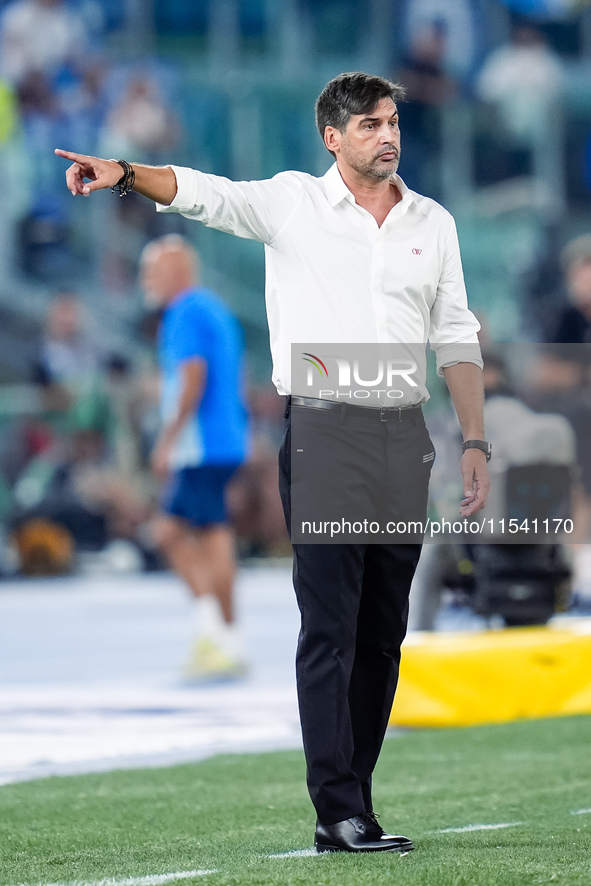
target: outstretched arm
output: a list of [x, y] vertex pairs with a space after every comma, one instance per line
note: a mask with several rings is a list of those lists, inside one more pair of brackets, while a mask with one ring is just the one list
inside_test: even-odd
[[[89, 196], [93, 191], [113, 187], [122, 177], [124, 171], [118, 162], [56, 149], [55, 153], [59, 156], [71, 161], [72, 165], [66, 170], [66, 180], [68, 188], [73, 195]], [[133, 190], [158, 203], [167, 206], [171, 204], [177, 192], [177, 184], [175, 174], [170, 167], [156, 167], [133, 163], [132, 166], [136, 176]]]

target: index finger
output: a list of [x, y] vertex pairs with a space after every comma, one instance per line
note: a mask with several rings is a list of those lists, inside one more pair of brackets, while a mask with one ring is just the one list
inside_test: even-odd
[[88, 156], [66, 151], [61, 149], [55, 149], [54, 153], [62, 158], [67, 159], [73, 162], [82, 162], [90, 158]]

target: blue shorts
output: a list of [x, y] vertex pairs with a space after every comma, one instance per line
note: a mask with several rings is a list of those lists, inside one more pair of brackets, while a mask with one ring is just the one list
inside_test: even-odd
[[162, 510], [166, 513], [183, 519], [196, 526], [202, 527], [211, 524], [228, 522], [228, 515], [225, 502], [225, 488], [240, 464], [213, 464], [180, 469], [172, 474], [164, 490], [161, 502]]

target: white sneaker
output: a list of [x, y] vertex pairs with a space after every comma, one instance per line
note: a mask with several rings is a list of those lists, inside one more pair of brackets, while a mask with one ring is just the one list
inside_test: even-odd
[[240, 679], [246, 675], [248, 668], [246, 661], [241, 657], [228, 654], [219, 643], [210, 637], [205, 636], [195, 640], [183, 669], [183, 678], [189, 682], [211, 682]]

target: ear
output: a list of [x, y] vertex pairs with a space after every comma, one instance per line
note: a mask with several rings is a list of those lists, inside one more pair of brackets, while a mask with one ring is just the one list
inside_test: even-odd
[[340, 151], [340, 146], [342, 134], [339, 130], [327, 125], [324, 132], [324, 141], [325, 145], [329, 151], [336, 154]]

